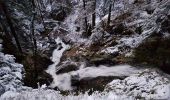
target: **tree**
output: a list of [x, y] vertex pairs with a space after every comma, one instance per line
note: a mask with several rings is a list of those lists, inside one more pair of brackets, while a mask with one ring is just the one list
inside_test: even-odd
[[34, 28], [35, 14], [36, 16], [35, 6], [35, 2], [36, 1], [32, 0], [32, 9], [33, 15], [32, 13], [31, 27], [31, 32], [33, 44], [33, 51], [34, 65], [34, 71], [35, 71], [34, 75], [35, 73], [34, 78], [36, 79], [38, 75], [38, 70], [36, 66], [37, 66], [36, 61], [37, 63], [37, 43], [35, 35], [35, 30], [34, 32], [35, 29]]
[[[84, 17], [85, 23], [85, 31], [87, 32], [88, 27], [88, 23], [86, 13], [85, 14], [85, 19]], [[83, 0], [83, 7], [86, 12], [86, 2], [87, 1]]]
[[11, 17], [7, 9], [7, 7], [4, 0], [0, 0], [0, 10], [3, 14], [5, 17], [10, 29], [11, 33], [13, 36], [16, 42], [16, 44], [20, 53], [22, 54], [23, 53], [20, 42], [19, 41], [19, 40], [14, 27], [12, 22]]
[[110, 25], [111, 15], [112, 3], [110, 3], [109, 8], [109, 12], [108, 16], [107, 25], [108, 27]]
[[93, 9], [94, 11], [92, 15], [92, 27], [94, 30], [95, 25], [96, 15], [96, 0], [94, 0], [93, 5]]

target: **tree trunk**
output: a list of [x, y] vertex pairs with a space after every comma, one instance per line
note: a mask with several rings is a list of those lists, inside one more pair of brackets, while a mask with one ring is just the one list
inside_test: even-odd
[[111, 25], [110, 24], [111, 19], [111, 15], [112, 3], [110, 3], [109, 10], [108, 18], [107, 22], [107, 26]]
[[34, 0], [32, 0], [33, 13], [31, 23], [31, 30], [33, 45], [33, 52], [34, 66], [34, 74], [33, 75], [34, 79], [37, 79], [38, 75], [37, 62], [37, 43], [35, 35], [34, 27], [35, 13], [36, 15], [35, 10], [35, 4]]
[[84, 18], [85, 22], [85, 30], [87, 33], [88, 29], [88, 23], [86, 13], [86, 4], [85, 0], [83, 0], [83, 5], [85, 13], [85, 20]]
[[96, 11], [96, 0], [94, 0], [94, 6], [93, 4], [94, 9], [93, 7], [94, 11], [94, 13], [92, 15], [92, 26], [93, 30], [95, 26], [96, 14], [95, 9]]
[[13, 36], [16, 42], [16, 44], [20, 53], [22, 54], [23, 53], [19, 40], [13, 25], [10, 15], [8, 11], [5, 3], [4, 4], [4, 0], [0, 0], [0, 11], [2, 11], [3, 12], [5, 17], [6, 17], [6, 20], [10, 28], [11, 32], [11, 33]]

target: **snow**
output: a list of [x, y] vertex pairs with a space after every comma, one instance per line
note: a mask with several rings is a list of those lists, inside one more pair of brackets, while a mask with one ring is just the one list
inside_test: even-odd
[[119, 52], [118, 47], [116, 46], [114, 47], [108, 47], [100, 52], [109, 53], [111, 54]]
[[107, 92], [100, 93], [98, 92], [91, 94], [93, 95], [88, 95], [88, 92], [87, 92], [84, 94], [80, 94], [76, 96], [77, 95], [69, 94], [68, 96], [64, 96], [60, 94], [60, 92], [52, 90], [33, 90], [31, 91], [19, 93], [11, 92], [12, 91], [7, 92], [0, 97], [1, 100], [10, 100], [8, 99], [13, 100], [57, 100], [55, 99], [60, 100], [124, 100], [124, 99], [128, 100], [132, 100], [132, 97], [124, 96], [118, 96], [115, 94], [111, 92], [107, 93]]
[[[142, 32], [143, 33], [139, 35], [137, 34], [133, 35], [130, 37], [123, 37], [119, 40], [117, 40], [118, 44], [112, 47], [108, 47], [102, 50], [101, 51], [101, 52], [113, 54], [114, 53], [120, 52], [119, 53], [123, 54], [124, 54], [124, 53], [129, 55], [127, 56], [131, 56], [128, 54], [133, 54], [131, 52], [133, 51], [130, 51], [134, 48], [138, 47], [140, 43], [142, 43], [144, 39], [145, 39], [150, 36], [150, 34], [156, 29], [154, 27], [152, 28]], [[123, 51], [118, 48], [126, 47], [126, 46], [130, 47], [130, 48], [129, 52], [127, 49], [127, 51], [125, 50], [122, 52]]]
[[125, 95], [143, 98], [148, 99], [166, 99], [170, 97], [170, 86], [169, 79], [166, 78], [165, 75], [162, 75], [162, 72], [160, 72], [154, 69], [147, 69], [145, 70], [140, 72], [124, 79], [125, 80], [114, 80], [110, 83], [107, 86], [107, 90], [113, 90], [116, 94], [121, 95]]
[[24, 73], [23, 65], [19, 64], [15, 62], [15, 57], [12, 55], [5, 54], [0, 52], [0, 63], [1, 61], [0, 68], [0, 85], [2, 90], [1, 91], [0, 89], [1, 93], [3, 89], [4, 90], [3, 92], [10, 91], [18, 91], [23, 89], [21, 88], [25, 88], [21, 85], [23, 85], [22, 81], [23, 77], [23, 71]]
[[[54, 100], [58, 99], [65, 100], [122, 100], [120, 99], [133, 100], [138, 98], [151, 99], [170, 99], [170, 84], [168, 79], [162, 73], [155, 70], [150, 69], [146, 70], [133, 67], [129, 65], [107, 66], [100, 65], [99, 67], [93, 66], [80, 66], [79, 70], [57, 75], [56, 72], [59, 68], [58, 65], [62, 56], [64, 52], [70, 48], [70, 46], [65, 44], [59, 37], [55, 40], [57, 47], [53, 52], [51, 59], [55, 64], [50, 65], [46, 71], [48, 74], [52, 75], [53, 81], [50, 86], [53, 88], [57, 87], [62, 90], [72, 90], [71, 84], [71, 80], [72, 76], [78, 76], [78, 80], [85, 78], [93, 78], [101, 76], [128, 76], [123, 80], [114, 80], [106, 86], [106, 90], [100, 93], [95, 91], [92, 95], [88, 95], [88, 93], [76, 95], [70, 94], [68, 96], [64, 96], [58, 91], [50, 90], [46, 88], [48, 88], [44, 83], [40, 88], [36, 89], [31, 89], [30, 91], [26, 90], [27, 91], [17, 92], [24, 88], [22, 82], [23, 74], [23, 67], [21, 64], [15, 63], [15, 57], [11, 55], [6, 55], [0, 52], [0, 63], [1, 61], [0, 70], [0, 92], [4, 90], [5, 93], [0, 97], [0, 100]], [[135, 34], [128, 36], [123, 36], [115, 42], [119, 43], [115, 46], [111, 46], [103, 49], [101, 52], [108, 53], [124, 53], [128, 56], [132, 55], [133, 48], [135, 48], [154, 31], [158, 28], [154, 24], [156, 17], [160, 14], [156, 14], [156, 11], [162, 13], [164, 9], [160, 9], [158, 8], [154, 11], [155, 15], [147, 14], [147, 12], [141, 10], [145, 9], [142, 6], [149, 6], [147, 5], [142, 5], [140, 7], [135, 9], [132, 15], [139, 14], [139, 16], [130, 16], [136, 20], [128, 23], [124, 22], [129, 26], [142, 25], [143, 33], [141, 34]], [[80, 9], [72, 8], [76, 10], [64, 21], [67, 25], [69, 32], [67, 36], [72, 42], [76, 42], [78, 44], [82, 43], [91, 44], [89, 43], [96, 39], [101, 40], [106, 33], [100, 33], [101, 29], [96, 31], [94, 29], [90, 39], [86, 39], [82, 38], [82, 31], [78, 32], [75, 31], [77, 26], [81, 26], [82, 22], [79, 17], [82, 17], [83, 10], [80, 14]], [[126, 7], [130, 11], [127, 6], [132, 6], [125, 3], [133, 4], [136, 0], [116, 0], [115, 3], [114, 10], [112, 13], [112, 19], [116, 18], [120, 14], [125, 12]], [[52, 5], [47, 3], [48, 0], [42, 0], [48, 5], [45, 5], [45, 10], [50, 13], [52, 9]], [[42, 49], [47, 48], [49, 44], [44, 46], [41, 41], [37, 41], [38, 48]], [[157, 1], [152, 0], [152, 7], [159, 7]], [[42, 24], [36, 24], [35, 28], [38, 30], [42, 29]], [[130, 47], [130, 50], [121, 50], [119, 49], [126, 46]], [[97, 20], [95, 21], [99, 27], [100, 21], [97, 15]], [[24, 25], [29, 25], [30, 21], [24, 20]], [[100, 19], [105, 20], [107, 19], [108, 15], [104, 15], [104, 17]], [[163, 33], [166, 38], [170, 35], [167, 33]], [[79, 3], [79, 0], [75, 0], [71, 2]], [[25, 16], [21, 13], [16, 13], [18, 17], [18, 15]], [[0, 43], [0, 50], [2, 49], [2, 45]], [[49, 22], [46, 19], [45, 22]], [[153, 17], [153, 19], [149, 18]]]
[[83, 94], [81, 93], [77, 95], [70, 93], [67, 95], [63, 95], [58, 91], [42, 88], [36, 89], [32, 89], [31, 91], [27, 91], [17, 92], [9, 91], [3, 94], [0, 98], [0, 100], [56, 100], [57, 97], [57, 100], [125, 100], [144, 99], [164, 99], [168, 100], [170, 97], [170, 85], [169, 81], [166, 77], [167, 75], [155, 69], [145, 69], [147, 70], [142, 70], [139, 72], [135, 74], [133, 74], [123, 80], [114, 80], [108, 84], [103, 92], [95, 92], [90, 95], [89, 96], [88, 91]]
[[51, 12], [52, 9], [51, 4], [48, 4], [46, 8], [46, 10], [47, 12]]

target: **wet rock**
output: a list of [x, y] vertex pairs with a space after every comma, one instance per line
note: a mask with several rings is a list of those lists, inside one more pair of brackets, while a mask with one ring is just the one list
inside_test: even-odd
[[69, 72], [74, 71], [79, 69], [78, 66], [77, 66], [74, 64], [70, 64], [68, 65], [64, 65], [61, 69], [56, 72], [56, 74], [68, 73]]
[[74, 76], [71, 81], [72, 82], [72, 86], [76, 87], [77, 89], [78, 90], [82, 92], [84, 92], [88, 90], [91, 90], [91, 92], [96, 91], [103, 91], [106, 85], [110, 82], [115, 79], [121, 79], [121, 80], [125, 78], [126, 77], [114, 76], [101, 76], [94, 78], [85, 78], [80, 80], [79, 81], [78, 76]]
[[49, 65], [53, 64], [53, 63], [49, 58], [45, 56], [43, 57], [44, 56], [39, 56], [38, 61], [38, 66], [42, 67], [43, 69], [47, 69]]
[[50, 85], [50, 84], [53, 80], [52, 76], [47, 73], [44, 71], [38, 76], [38, 81], [40, 85], [40, 86], [44, 84], [48, 85], [46, 86]]

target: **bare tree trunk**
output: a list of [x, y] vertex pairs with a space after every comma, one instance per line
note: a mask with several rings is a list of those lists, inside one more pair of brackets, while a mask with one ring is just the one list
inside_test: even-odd
[[108, 18], [107, 22], [107, 26], [111, 25], [110, 24], [111, 19], [111, 15], [112, 3], [110, 3], [109, 10]]
[[93, 7], [94, 11], [94, 13], [92, 15], [92, 26], [93, 30], [95, 26], [96, 14], [95, 9], [96, 11], [96, 0], [94, 0], [94, 6], [93, 4], [94, 9]]
[[88, 27], [88, 23], [86, 13], [86, 4], [85, 0], [83, 0], [83, 5], [85, 13], [85, 29], [87, 33]]
[[20, 53], [22, 54], [23, 53], [19, 40], [13, 25], [10, 15], [8, 11], [5, 3], [4, 4], [4, 0], [0, 0], [0, 11], [2, 11], [3, 12], [5, 17], [6, 17], [6, 20], [10, 28], [11, 32], [11, 33], [13, 36], [16, 42], [16, 44]]
[[33, 74], [34, 79], [36, 79], [38, 75], [37, 64], [37, 43], [35, 35], [34, 27], [35, 13], [36, 15], [35, 10], [35, 2], [36, 1], [32, 0], [33, 14], [31, 22], [31, 31], [33, 44], [34, 48], [33, 46], [33, 50], [34, 64], [34, 76]]

